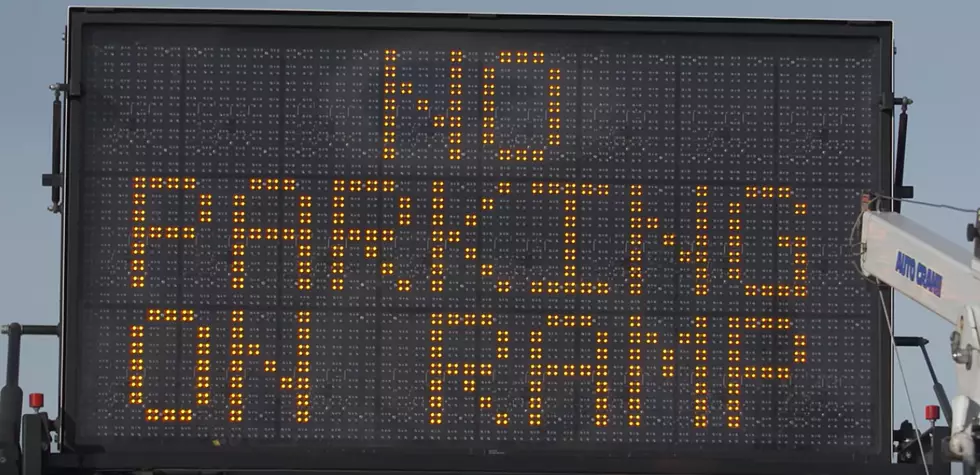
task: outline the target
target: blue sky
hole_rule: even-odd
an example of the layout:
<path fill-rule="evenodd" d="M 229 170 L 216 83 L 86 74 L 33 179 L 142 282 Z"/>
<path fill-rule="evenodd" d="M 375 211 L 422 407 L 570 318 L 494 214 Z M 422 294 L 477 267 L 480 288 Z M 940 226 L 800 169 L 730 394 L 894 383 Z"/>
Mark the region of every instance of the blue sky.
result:
<path fill-rule="evenodd" d="M 610 0 L 595 2 L 497 0 L 493 2 L 432 1 L 270 1 L 242 0 L 234 3 L 213 1 L 183 2 L 160 0 L 156 2 L 129 2 L 136 5 L 387 10 L 482 11 L 525 13 L 572 13 L 886 19 L 896 21 L 896 93 L 914 98 L 911 114 L 906 181 L 916 186 L 916 198 L 971 207 L 980 206 L 980 157 L 976 154 L 980 120 L 973 107 L 980 98 L 980 65 L 976 52 L 980 33 L 973 31 L 980 9 L 980 1 L 899 2 L 880 0 L 802 2 L 793 0 L 769 1 L 644 1 Z M 50 192 L 40 186 L 40 175 L 49 168 L 50 112 L 51 95 L 46 86 L 62 78 L 62 32 L 68 3 L 54 0 L 5 0 L 0 5 L 0 155 L 4 168 L 0 176 L 0 223 L 4 223 L 0 251 L 0 301 L 5 309 L 0 320 L 27 323 L 53 323 L 57 320 L 59 219 L 46 211 Z M 897 298 L 897 334 L 928 337 L 939 374 L 951 395 L 957 391 L 946 344 L 951 326 L 902 297 Z M 56 403 L 57 346 L 54 339 L 31 339 L 24 344 L 21 385 L 28 392 L 46 392 L 50 410 Z M 904 212 L 965 247 L 963 228 L 971 217 L 967 215 L 907 205 Z M 922 422 L 923 405 L 934 402 L 929 377 L 918 353 L 907 349 L 903 358 L 916 417 Z M 900 377 L 896 371 L 895 421 L 913 417 L 907 405 Z M 0 361 L 5 360 L 6 342 L 1 340 Z"/>

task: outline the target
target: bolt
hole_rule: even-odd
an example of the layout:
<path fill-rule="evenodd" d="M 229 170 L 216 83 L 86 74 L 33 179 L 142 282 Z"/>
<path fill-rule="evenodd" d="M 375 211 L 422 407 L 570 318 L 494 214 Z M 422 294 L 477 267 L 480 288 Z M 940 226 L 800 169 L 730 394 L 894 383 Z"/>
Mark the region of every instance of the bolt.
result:
<path fill-rule="evenodd" d="M 9 325 L 0 325 L 0 333 L 4 334 L 8 334 L 9 332 Z"/>

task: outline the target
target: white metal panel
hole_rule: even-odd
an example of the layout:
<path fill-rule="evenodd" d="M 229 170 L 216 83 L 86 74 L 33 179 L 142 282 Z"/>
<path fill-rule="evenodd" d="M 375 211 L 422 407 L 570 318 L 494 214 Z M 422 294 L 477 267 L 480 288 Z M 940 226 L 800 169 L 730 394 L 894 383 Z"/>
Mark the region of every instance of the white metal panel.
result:
<path fill-rule="evenodd" d="M 894 213 L 865 211 L 862 216 L 862 249 L 861 264 L 862 272 L 878 279 L 921 304 L 955 325 L 967 304 L 977 304 L 980 299 L 980 282 L 971 269 L 973 257 L 968 250 L 902 215 Z M 922 274 L 931 271 L 941 275 L 941 290 L 938 296 L 928 288 L 928 279 Z M 903 275 L 900 253 L 915 259 L 916 268 L 912 276 Z"/>

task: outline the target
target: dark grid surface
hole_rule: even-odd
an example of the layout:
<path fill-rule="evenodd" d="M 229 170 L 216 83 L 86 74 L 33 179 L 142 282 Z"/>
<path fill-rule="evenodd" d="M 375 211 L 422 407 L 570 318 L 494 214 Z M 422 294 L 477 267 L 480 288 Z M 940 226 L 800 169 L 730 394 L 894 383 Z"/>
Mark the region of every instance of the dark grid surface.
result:
<path fill-rule="evenodd" d="M 77 440 L 106 444 L 137 440 L 156 445 L 176 437 L 269 444 L 410 447 L 420 443 L 452 449 L 522 446 L 616 453 L 688 449 L 865 451 L 873 441 L 874 301 L 843 254 L 862 191 L 878 182 L 874 145 L 877 44 L 866 40 L 754 40 L 727 38 L 364 31 L 310 33 L 281 30 L 184 34 L 144 27 L 95 29 L 86 39 L 82 199 L 81 352 Z M 386 66 L 396 67 L 392 91 L 385 87 Z M 311 289 L 298 288 L 298 277 L 310 277 Z M 233 289 L 233 276 L 243 276 L 245 288 Z"/>

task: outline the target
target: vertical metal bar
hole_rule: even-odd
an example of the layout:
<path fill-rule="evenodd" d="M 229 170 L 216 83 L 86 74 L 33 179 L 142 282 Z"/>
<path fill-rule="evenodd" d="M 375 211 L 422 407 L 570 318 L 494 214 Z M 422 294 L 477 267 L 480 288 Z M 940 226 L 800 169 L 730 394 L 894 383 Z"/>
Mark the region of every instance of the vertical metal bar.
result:
<path fill-rule="evenodd" d="M 52 175 L 51 194 L 52 206 L 56 208 L 60 205 L 61 188 L 64 180 L 59 178 L 61 174 L 61 147 L 62 125 L 62 111 L 61 92 L 55 88 L 55 98 L 52 105 L 52 132 L 51 155 L 52 162 L 51 171 Z"/>
<path fill-rule="evenodd" d="M 908 118 L 907 109 L 907 102 L 903 100 L 901 112 L 899 120 L 899 124 L 895 164 L 893 193 L 897 199 L 893 200 L 892 205 L 892 209 L 897 213 L 901 212 L 901 203 L 900 198 L 905 198 L 902 196 L 904 185 L 904 174 L 906 149 Z"/>
<path fill-rule="evenodd" d="M 974 243 L 974 259 L 980 259 L 980 209 L 977 209 L 975 222 L 972 231 L 973 236 L 970 236 L 970 240 Z"/>
<path fill-rule="evenodd" d="M 20 447 L 19 443 L 20 431 L 20 418 L 23 400 L 23 393 L 19 385 L 19 372 L 22 329 L 19 324 L 13 323 L 3 328 L 3 333 L 8 334 L 8 348 L 6 382 L 5 386 L 0 390 L 0 474 L 18 474 L 20 465 Z"/>

